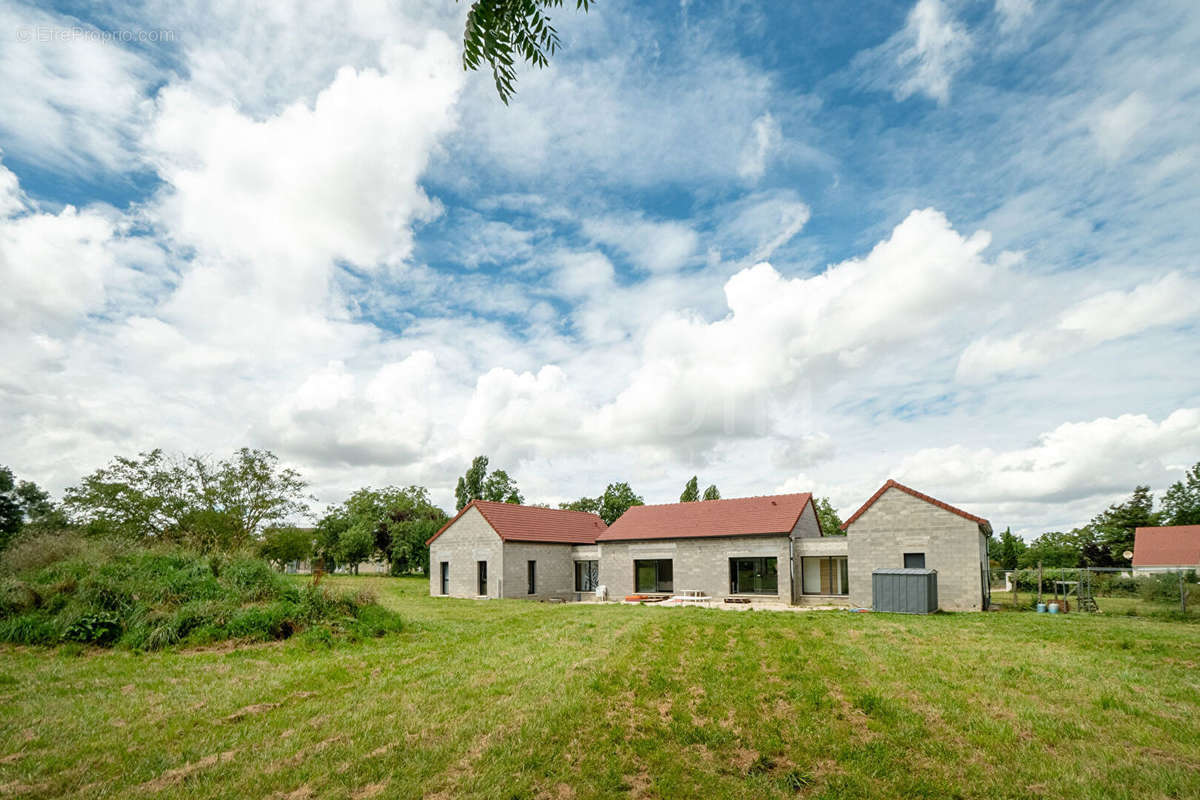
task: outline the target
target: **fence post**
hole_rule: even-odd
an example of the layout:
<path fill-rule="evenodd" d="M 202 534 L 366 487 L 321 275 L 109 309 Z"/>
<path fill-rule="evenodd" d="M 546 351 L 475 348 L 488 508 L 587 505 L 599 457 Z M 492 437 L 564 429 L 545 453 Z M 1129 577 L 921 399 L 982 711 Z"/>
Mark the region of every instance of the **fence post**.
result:
<path fill-rule="evenodd" d="M 1187 610 L 1186 605 L 1186 598 L 1187 598 L 1184 579 L 1184 573 L 1182 570 L 1178 573 L 1179 577 L 1180 598 L 1181 608 L 1181 613 L 1185 615 Z"/>

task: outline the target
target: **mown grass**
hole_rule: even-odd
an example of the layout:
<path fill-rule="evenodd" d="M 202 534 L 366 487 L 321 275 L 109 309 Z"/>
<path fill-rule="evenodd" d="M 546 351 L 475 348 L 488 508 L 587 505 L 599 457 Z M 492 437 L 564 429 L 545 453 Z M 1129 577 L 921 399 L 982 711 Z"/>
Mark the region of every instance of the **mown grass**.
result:
<path fill-rule="evenodd" d="M 1154 600 L 1136 596 L 1099 596 L 1095 598 L 1100 613 L 1111 615 L 1122 614 L 1132 616 L 1144 616 L 1200 622 L 1200 591 L 1192 585 L 1189 590 L 1186 612 L 1181 609 L 1178 599 L 1164 600 Z M 1036 602 L 1036 592 L 1023 591 L 1014 596 L 1011 592 L 993 589 L 991 593 L 991 602 L 1005 610 L 1012 610 L 1019 604 L 1019 610 L 1029 610 Z M 1077 610 L 1077 598 L 1069 597 L 1072 612 Z M 1043 602 L 1049 603 L 1054 601 L 1053 594 L 1044 594 Z"/>
<path fill-rule="evenodd" d="M 780 613 L 430 599 L 425 581 L 348 577 L 333 583 L 372 589 L 406 621 L 403 633 L 355 642 L 283 642 L 231 649 L 149 652 L 0 647 L 0 795 L 24 797 L 640 798 L 931 797 L 1193 798 L 1200 796 L 1200 628 L 1193 624 L 1112 616 L 991 614 L 909 617 L 838 612 Z"/>

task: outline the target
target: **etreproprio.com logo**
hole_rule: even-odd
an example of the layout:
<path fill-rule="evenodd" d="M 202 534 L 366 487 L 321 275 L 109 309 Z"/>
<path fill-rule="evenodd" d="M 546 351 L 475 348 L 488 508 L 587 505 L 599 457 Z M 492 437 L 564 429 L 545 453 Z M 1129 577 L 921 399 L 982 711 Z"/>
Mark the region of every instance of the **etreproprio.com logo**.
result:
<path fill-rule="evenodd" d="M 14 36 L 18 42 L 50 43 L 84 41 L 111 43 L 149 43 L 174 42 L 176 38 L 175 31 L 170 29 L 142 30 L 121 29 L 117 30 L 102 30 L 81 26 L 64 26 L 35 25 L 31 26 L 17 26 Z"/>

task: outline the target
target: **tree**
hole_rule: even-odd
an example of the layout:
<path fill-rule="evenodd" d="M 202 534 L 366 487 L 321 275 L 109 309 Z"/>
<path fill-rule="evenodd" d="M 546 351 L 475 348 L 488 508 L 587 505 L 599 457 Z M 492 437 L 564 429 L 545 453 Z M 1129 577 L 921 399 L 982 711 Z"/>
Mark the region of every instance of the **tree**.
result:
<path fill-rule="evenodd" d="M 609 483 L 604 493 L 599 499 L 599 508 L 598 513 L 606 525 L 611 525 L 625 513 L 630 507 L 644 505 L 644 499 L 633 491 L 627 482 Z"/>
<path fill-rule="evenodd" d="M 1163 496 L 1161 504 L 1162 524 L 1171 525 L 1187 525 L 1200 524 L 1200 462 L 1185 473 L 1184 479 L 1173 484 Z"/>
<path fill-rule="evenodd" d="M 560 503 L 559 508 L 568 510 L 581 511 L 599 515 L 606 525 L 611 525 L 625 513 L 632 506 L 644 505 L 644 499 L 633 491 L 629 484 L 625 482 L 615 482 L 609 484 L 602 495 L 595 498 L 583 497 L 578 500 L 566 503 Z"/>
<path fill-rule="evenodd" d="M 465 69 L 476 70 L 485 62 L 490 65 L 499 97 L 506 105 L 513 94 L 516 75 L 514 64 L 517 57 L 529 64 L 542 68 L 548 64 L 548 57 L 553 55 L 560 46 L 559 37 L 543 10 L 562 7 L 562 0 L 476 0 L 471 6 L 466 19 L 463 44 L 463 63 Z M 577 10 L 589 11 L 590 0 L 576 0 Z"/>
<path fill-rule="evenodd" d="M 325 515 L 317 522 L 314 539 L 314 555 L 320 560 L 322 568 L 328 572 L 334 572 L 342 557 L 341 539 L 351 526 L 351 520 L 342 507 L 329 506 Z"/>
<path fill-rule="evenodd" d="M 1153 511 L 1153 497 L 1148 486 L 1137 486 L 1129 499 L 1122 503 L 1110 505 L 1108 509 L 1095 516 L 1079 533 L 1082 559 L 1080 566 L 1114 567 L 1124 565 L 1125 561 L 1121 556 L 1124 551 L 1133 549 L 1136 527 L 1156 526 L 1161 516 Z"/>
<path fill-rule="evenodd" d="M 358 574 L 359 564 L 371 557 L 375 547 L 374 538 L 371 531 L 356 526 L 352 526 L 341 533 L 338 542 L 338 560 L 342 563 L 350 566 L 354 574 Z"/>
<path fill-rule="evenodd" d="M 482 500 L 515 504 L 521 504 L 523 500 L 516 483 L 504 470 L 497 470 L 489 474 L 484 484 Z"/>
<path fill-rule="evenodd" d="M 1024 568 L 1036 567 L 1039 562 L 1048 567 L 1077 567 L 1080 557 L 1080 549 L 1077 536 L 1072 533 L 1053 531 L 1044 533 L 1033 540 L 1019 558 L 1019 567 Z"/>
<path fill-rule="evenodd" d="M 447 520 L 445 512 L 433 505 L 425 488 L 417 486 L 402 488 L 391 486 L 378 490 L 368 487 L 356 491 L 340 506 L 330 507 L 318 525 L 318 539 L 322 553 L 337 563 L 354 565 L 376 554 L 389 561 L 392 574 L 405 574 L 418 571 L 428 573 L 428 548 L 425 543 Z M 369 548 L 363 543 L 369 541 Z"/>
<path fill-rule="evenodd" d="M 474 459 L 464 475 L 458 479 L 456 487 L 456 506 L 459 511 L 475 500 L 484 500 L 520 504 L 523 500 L 516 483 L 504 470 L 497 470 L 488 475 L 489 458 L 480 454 Z"/>
<path fill-rule="evenodd" d="M 601 505 L 602 498 L 582 497 L 580 499 L 559 504 L 559 509 L 577 511 L 589 513 L 599 514 Z"/>
<path fill-rule="evenodd" d="M 0 465 L 0 551 L 4 550 L 12 540 L 28 527 L 63 527 L 67 521 L 50 500 L 50 495 L 31 481 L 17 480 L 11 469 Z"/>
<path fill-rule="evenodd" d="M 718 500 L 722 498 L 716 484 L 707 487 L 704 492 L 702 498 L 704 500 Z"/>
<path fill-rule="evenodd" d="M 314 545 L 315 529 L 285 525 L 267 528 L 263 533 L 263 537 L 257 548 L 259 556 L 274 563 L 281 568 L 292 562 L 304 561 L 310 558 L 313 552 Z"/>
<path fill-rule="evenodd" d="M 698 485 L 698 476 L 694 475 L 686 484 L 684 489 L 680 496 L 680 502 L 691 502 L 698 501 L 700 497 Z"/>
<path fill-rule="evenodd" d="M 483 498 L 484 484 L 487 474 L 488 460 L 487 456 L 481 455 L 475 458 L 463 476 L 458 479 L 456 490 L 456 507 L 459 511 L 474 500 Z"/>
<path fill-rule="evenodd" d="M 993 552 L 993 556 L 1001 568 L 1007 570 L 1016 570 L 1021 562 L 1021 557 L 1028 548 L 1024 540 L 1012 533 L 1010 528 L 1009 527 L 1001 534 Z"/>
<path fill-rule="evenodd" d="M 837 512 L 832 505 L 828 497 L 822 497 L 817 499 L 815 506 L 817 515 L 822 531 L 826 536 L 833 535 L 844 535 L 844 531 L 841 529 L 842 521 Z"/>
<path fill-rule="evenodd" d="M 110 464 L 83 478 L 79 485 L 66 490 L 63 503 L 72 518 L 93 532 L 135 540 L 168 541 L 185 544 L 203 552 L 246 548 L 260 536 L 263 529 L 307 513 L 306 484 L 295 470 L 281 468 L 274 453 L 242 447 L 231 458 L 215 462 L 203 456 L 169 456 L 159 449 L 137 454 L 136 458 L 116 457 Z"/>

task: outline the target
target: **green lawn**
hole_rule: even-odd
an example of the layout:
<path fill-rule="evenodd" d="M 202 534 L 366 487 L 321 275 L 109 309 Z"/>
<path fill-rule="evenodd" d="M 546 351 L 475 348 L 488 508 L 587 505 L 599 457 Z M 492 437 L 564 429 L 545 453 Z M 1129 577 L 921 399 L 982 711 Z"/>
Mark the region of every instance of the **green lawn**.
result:
<path fill-rule="evenodd" d="M 644 798 L 927 797 L 1200 798 L 1200 625 L 1165 620 L 1073 614 L 1063 616 L 1005 613 L 908 617 L 838 612 L 783 613 L 429 599 L 424 581 L 346 577 L 335 582 L 371 587 L 409 622 L 405 634 L 313 651 L 295 640 L 267 646 L 147 653 L 0 648 L 0 797 L 231 797 Z"/>

